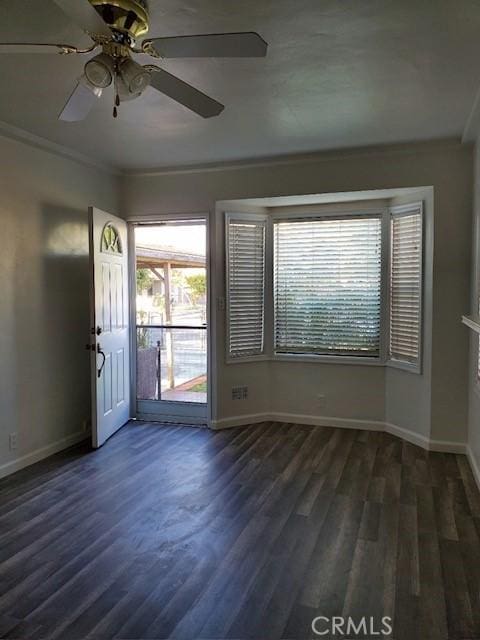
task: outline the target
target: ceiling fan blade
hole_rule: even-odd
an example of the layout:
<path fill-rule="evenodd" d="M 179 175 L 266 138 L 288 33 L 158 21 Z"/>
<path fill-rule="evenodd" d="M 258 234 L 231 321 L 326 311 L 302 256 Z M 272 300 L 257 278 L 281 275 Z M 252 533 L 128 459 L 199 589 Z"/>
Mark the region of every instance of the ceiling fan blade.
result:
<path fill-rule="evenodd" d="M 87 49 L 80 49 L 72 45 L 43 43 L 0 43 L 0 54 L 20 54 L 24 53 L 59 54 L 84 53 L 89 53 L 95 49 L 97 45 L 95 45 Z"/>
<path fill-rule="evenodd" d="M 244 33 L 211 34 L 158 38 L 145 40 L 142 44 L 142 50 L 147 53 L 153 49 L 161 58 L 216 57 L 266 57 L 268 45 L 257 33 L 251 32 Z"/>
<path fill-rule="evenodd" d="M 102 89 L 95 87 L 89 83 L 85 76 L 82 76 L 74 90 L 67 101 L 58 118 L 63 121 L 70 122 L 80 121 L 86 118 L 96 101 L 102 94 Z"/>
<path fill-rule="evenodd" d="M 152 72 L 151 82 L 151 86 L 204 118 L 208 118 L 219 115 L 224 109 L 224 105 L 221 104 L 195 88 L 160 68 L 148 64 L 147 69 Z"/>
<path fill-rule="evenodd" d="M 88 0 L 53 0 L 65 14 L 83 30 L 90 35 L 102 35 L 111 38 L 112 33 L 110 29 Z"/>

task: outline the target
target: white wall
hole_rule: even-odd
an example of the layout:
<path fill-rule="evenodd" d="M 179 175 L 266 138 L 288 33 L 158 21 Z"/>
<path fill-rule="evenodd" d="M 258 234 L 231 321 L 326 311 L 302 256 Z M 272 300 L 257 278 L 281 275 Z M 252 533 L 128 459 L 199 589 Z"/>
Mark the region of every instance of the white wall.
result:
<path fill-rule="evenodd" d="M 0 174 L 0 216 L 2 243 L 0 254 L 0 434 L 0 476 L 13 471 L 24 457 L 28 461 L 69 444 L 82 435 L 83 423 L 90 415 L 89 357 L 85 349 L 89 336 L 89 285 L 87 211 L 91 204 L 114 212 L 118 206 L 118 181 L 110 175 L 75 162 L 10 139 L 0 138 L 1 169 Z M 18 450 L 9 451 L 9 433 L 18 433 Z"/>
<path fill-rule="evenodd" d="M 272 363 L 226 364 L 224 356 L 224 313 L 217 308 L 213 324 L 218 381 L 214 415 L 219 420 L 239 415 L 265 412 L 270 394 L 273 410 L 284 413 L 318 415 L 372 421 L 399 418 L 408 428 L 435 439 L 465 443 L 467 436 L 467 371 L 468 337 L 459 320 L 469 305 L 470 288 L 472 149 L 453 140 L 438 143 L 409 145 L 324 154 L 272 163 L 131 175 L 123 181 L 122 205 L 125 216 L 202 212 L 211 212 L 213 241 L 216 250 L 213 289 L 215 297 L 224 296 L 223 232 L 220 220 L 215 218 L 215 203 L 221 200 L 430 186 L 434 188 L 434 253 L 432 333 L 431 403 L 425 395 L 409 395 L 412 379 L 402 372 L 387 373 L 387 382 L 395 385 L 400 392 L 386 392 L 385 369 L 356 365 L 324 365 L 309 363 Z M 248 401 L 230 401 L 231 385 L 249 383 L 250 397 Z M 325 406 L 319 408 L 315 395 L 325 393 Z M 404 411 L 406 402 L 412 403 L 412 413 Z"/>

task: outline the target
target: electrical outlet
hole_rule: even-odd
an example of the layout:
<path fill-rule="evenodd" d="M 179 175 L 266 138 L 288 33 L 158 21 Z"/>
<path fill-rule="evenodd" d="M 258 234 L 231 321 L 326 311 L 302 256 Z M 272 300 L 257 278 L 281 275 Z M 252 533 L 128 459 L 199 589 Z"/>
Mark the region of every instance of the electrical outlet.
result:
<path fill-rule="evenodd" d="M 236 387 L 232 387 L 232 400 L 246 400 L 248 397 L 248 387 L 246 386 L 238 386 Z"/>
<path fill-rule="evenodd" d="M 10 451 L 13 451 L 17 449 L 17 433 L 15 432 L 10 434 L 9 435 L 9 447 Z"/>
<path fill-rule="evenodd" d="M 317 403 L 317 404 L 319 407 L 323 407 L 325 404 L 325 395 L 320 393 L 316 395 Z"/>

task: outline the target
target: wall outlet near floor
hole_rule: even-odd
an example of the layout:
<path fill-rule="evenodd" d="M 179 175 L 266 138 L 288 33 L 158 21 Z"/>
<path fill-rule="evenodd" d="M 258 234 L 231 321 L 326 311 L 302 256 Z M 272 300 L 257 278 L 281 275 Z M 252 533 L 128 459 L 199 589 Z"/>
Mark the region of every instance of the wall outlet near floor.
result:
<path fill-rule="evenodd" d="M 325 394 L 319 393 L 316 396 L 317 406 L 320 407 L 324 407 L 325 403 Z"/>
<path fill-rule="evenodd" d="M 9 434 L 9 447 L 10 451 L 13 451 L 17 449 L 17 433 L 15 432 Z"/>
<path fill-rule="evenodd" d="M 232 400 L 246 400 L 248 397 L 248 387 L 246 386 L 235 386 L 237 387 L 232 387 Z"/>

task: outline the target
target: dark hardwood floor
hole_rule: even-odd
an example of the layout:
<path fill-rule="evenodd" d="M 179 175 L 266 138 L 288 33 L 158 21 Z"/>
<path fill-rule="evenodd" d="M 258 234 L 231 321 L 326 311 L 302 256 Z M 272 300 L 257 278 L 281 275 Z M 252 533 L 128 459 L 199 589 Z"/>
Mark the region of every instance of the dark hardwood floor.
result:
<path fill-rule="evenodd" d="M 383 615 L 393 617 L 394 640 L 480 639 L 480 499 L 466 457 L 426 452 L 386 434 L 270 423 L 218 432 L 178 426 L 128 425 L 96 453 L 80 447 L 53 457 L 0 482 L 0 638 L 164 638 L 187 639 L 212 638 L 314 638 L 310 625 L 315 616 L 375 617 L 377 628 Z"/>

